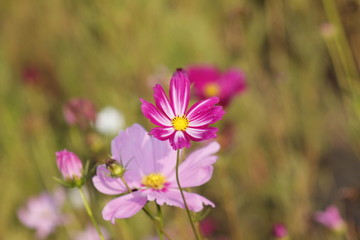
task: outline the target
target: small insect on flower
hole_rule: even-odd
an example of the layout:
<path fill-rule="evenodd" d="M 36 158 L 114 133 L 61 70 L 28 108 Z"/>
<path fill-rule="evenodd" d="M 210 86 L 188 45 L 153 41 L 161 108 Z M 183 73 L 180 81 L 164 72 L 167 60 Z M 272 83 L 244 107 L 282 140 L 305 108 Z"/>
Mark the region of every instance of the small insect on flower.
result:
<path fill-rule="evenodd" d="M 103 164 L 98 166 L 96 176 L 93 177 L 93 183 L 96 189 L 105 194 L 114 195 L 118 196 L 107 203 L 102 212 L 104 219 L 114 223 L 116 218 L 128 218 L 134 215 L 143 208 L 148 201 L 155 201 L 160 205 L 165 204 L 182 208 L 185 208 L 180 191 L 176 183 L 175 167 L 176 163 L 176 153 L 168 143 L 159 140 L 150 135 L 141 125 L 136 124 L 121 132 L 112 142 L 112 157 Z M 186 188 L 191 187 L 199 186 L 210 180 L 213 172 L 213 165 L 217 159 L 216 153 L 220 147 L 218 143 L 212 142 L 206 146 L 197 150 L 192 153 L 183 161 L 179 167 L 179 178 L 182 179 L 182 187 Z M 184 192 L 188 206 L 191 211 L 199 212 L 207 205 L 212 207 L 216 206 L 211 201 L 197 194 L 189 192 Z M 120 159 L 123 159 L 126 169 L 122 177 L 111 177 L 117 174 L 110 169 L 122 166 Z"/>

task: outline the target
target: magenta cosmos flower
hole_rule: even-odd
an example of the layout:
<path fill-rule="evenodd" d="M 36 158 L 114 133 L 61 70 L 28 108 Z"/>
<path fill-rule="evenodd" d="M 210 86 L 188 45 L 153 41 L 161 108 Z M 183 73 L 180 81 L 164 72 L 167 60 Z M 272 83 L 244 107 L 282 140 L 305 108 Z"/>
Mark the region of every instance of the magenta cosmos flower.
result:
<path fill-rule="evenodd" d="M 102 212 L 103 218 L 114 223 L 116 218 L 128 218 L 132 216 L 142 209 L 148 201 L 155 201 L 160 205 L 166 204 L 172 206 L 184 208 L 184 204 L 177 186 L 175 174 L 176 157 L 176 153 L 166 142 L 160 141 L 149 135 L 142 126 L 135 124 L 121 133 L 113 139 L 111 148 L 112 152 L 112 156 L 117 163 L 127 167 L 123 177 L 131 190 L 130 193 L 120 178 L 111 177 L 111 173 L 104 164 L 97 167 L 97 175 L 93 178 L 93 182 L 96 188 L 104 194 L 115 195 L 124 194 L 107 203 Z M 179 176 L 183 188 L 199 186 L 209 181 L 212 175 L 213 165 L 218 157 L 212 155 L 217 152 L 220 148 L 218 143 L 213 142 L 208 145 L 190 154 L 184 162 L 179 167 Z M 199 195 L 194 193 L 184 192 L 187 204 L 190 210 L 197 212 L 203 209 L 203 205 L 209 205 L 214 207 L 214 203 Z"/>
<path fill-rule="evenodd" d="M 332 206 L 328 206 L 324 211 L 317 211 L 314 216 L 316 221 L 322 224 L 330 229 L 335 231 L 339 231 L 343 229 L 345 224 L 341 216 L 337 207 L 333 205 L 330 205 Z"/>
<path fill-rule="evenodd" d="M 150 134 L 161 141 L 169 140 L 174 150 L 180 149 L 186 147 L 190 147 L 190 140 L 195 141 L 201 141 L 211 139 L 216 137 L 217 128 L 209 126 L 222 118 L 224 112 L 221 106 L 215 106 L 219 101 L 219 97 L 214 97 L 198 102 L 189 109 L 188 110 L 190 86 L 190 82 L 187 74 L 183 70 L 179 69 L 172 76 L 170 84 L 169 100 L 160 84 L 154 86 L 154 98 L 156 106 L 142 99 L 140 99 L 142 103 L 142 112 L 150 121 L 156 125 L 161 126 L 151 130 Z"/>
<path fill-rule="evenodd" d="M 242 92 L 246 89 L 245 77 L 244 73 L 236 69 L 230 69 L 222 74 L 216 67 L 208 65 L 200 65 L 198 66 L 192 66 L 188 67 L 187 71 L 189 76 L 190 81 L 194 83 L 195 95 L 200 99 L 205 99 L 211 97 L 218 96 L 220 99 L 220 105 L 227 106 L 233 97 Z"/>
<path fill-rule="evenodd" d="M 60 210 L 63 204 L 65 198 L 65 194 L 64 190 L 59 188 L 54 192 L 54 196 L 47 193 L 43 193 L 40 195 L 29 199 L 25 207 L 19 209 L 18 213 L 18 217 L 23 224 L 27 227 L 36 230 L 36 235 L 38 239 L 44 239 L 54 231 L 56 227 L 64 224 L 66 217 L 61 214 Z"/>

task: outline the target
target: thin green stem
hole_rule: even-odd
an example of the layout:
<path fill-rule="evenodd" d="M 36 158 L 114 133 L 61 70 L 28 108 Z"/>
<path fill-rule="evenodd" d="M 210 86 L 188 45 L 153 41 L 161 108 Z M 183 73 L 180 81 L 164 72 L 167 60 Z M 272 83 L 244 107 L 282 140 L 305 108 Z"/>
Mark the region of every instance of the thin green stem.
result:
<path fill-rule="evenodd" d="M 99 225 L 98 225 L 92 212 L 88 202 L 86 199 L 85 195 L 82 189 L 83 188 L 78 188 L 83 202 L 86 210 L 95 228 L 98 233 L 99 236 L 101 240 L 105 240 L 105 239 L 100 229 Z"/>
<path fill-rule="evenodd" d="M 188 218 L 190 222 L 193 232 L 197 240 L 201 239 L 198 234 L 196 230 L 196 228 L 191 216 L 186 200 L 182 189 L 180 184 L 179 175 L 178 171 L 179 171 L 180 154 L 180 150 L 177 150 L 176 170 L 176 178 L 177 184 L 181 194 L 182 199 L 184 203 L 185 209 L 187 213 Z"/>
<path fill-rule="evenodd" d="M 130 187 L 128 185 L 123 176 L 119 178 L 121 179 L 121 180 L 124 184 L 127 189 L 128 193 L 131 193 L 132 191 Z"/>
<path fill-rule="evenodd" d="M 161 207 L 160 205 L 156 204 L 158 213 L 158 219 L 160 230 L 158 236 L 159 234 L 159 239 L 162 240 L 164 239 L 163 228 L 163 218 L 162 214 Z"/>
<path fill-rule="evenodd" d="M 143 210 L 146 214 L 153 222 L 156 228 L 156 230 L 159 236 L 160 236 L 160 232 L 164 236 L 169 240 L 171 240 L 171 238 L 163 229 L 163 223 L 161 218 L 161 220 L 157 217 L 152 216 L 152 215 L 149 210 L 148 210 L 146 206 L 145 207 L 144 205 Z"/>

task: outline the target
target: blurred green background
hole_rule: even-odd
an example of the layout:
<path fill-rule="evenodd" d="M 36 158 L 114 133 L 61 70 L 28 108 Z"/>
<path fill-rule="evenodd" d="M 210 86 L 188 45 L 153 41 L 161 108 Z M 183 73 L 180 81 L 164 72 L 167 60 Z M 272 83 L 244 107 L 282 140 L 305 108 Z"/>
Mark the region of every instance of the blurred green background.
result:
<path fill-rule="evenodd" d="M 218 124 L 227 139 L 224 122 L 232 125 L 230 143 L 222 149 L 212 180 L 198 191 L 218 205 L 209 215 L 217 224 L 217 231 L 208 239 L 218 239 L 222 236 L 231 239 L 271 239 L 271 226 L 280 221 L 288 227 L 291 239 L 331 239 L 332 235 L 313 220 L 313 212 L 333 203 L 339 206 L 348 224 L 348 239 L 358 239 L 360 211 L 359 114 L 358 90 L 360 58 L 360 1 L 356 0 L 239 0 L 159 1 L 131 0 L 88 1 L 54 0 L 1 0 L 0 5 L 0 180 L 2 187 L 0 197 L 0 239 L 34 239 L 34 232 L 22 226 L 16 216 L 16 211 L 29 197 L 56 186 L 53 176 L 59 176 L 55 161 L 55 151 L 66 148 L 79 154 L 83 160 L 89 159 L 95 162 L 106 157 L 109 152 L 111 138 L 102 139 L 105 151 L 95 155 L 83 141 L 84 133 L 75 127 L 68 127 L 64 121 L 62 107 L 71 97 L 82 97 L 92 100 L 99 109 L 107 105 L 115 106 L 123 112 L 128 127 L 137 121 L 149 130 L 151 125 L 141 114 L 139 97 L 151 100 L 153 80 L 157 81 L 159 74 L 167 81 L 176 68 L 198 63 L 212 63 L 223 69 L 236 66 L 247 74 L 248 90 L 232 102 L 223 121 Z M 151 222 L 140 212 L 135 218 L 120 221 L 115 225 L 100 221 L 113 235 L 113 239 L 143 239 L 154 234 Z M 184 211 L 166 207 L 166 227 L 183 239 L 191 234 Z M 75 229 L 81 229 L 89 222 L 84 211 L 66 206 L 65 211 L 72 215 L 73 222 L 60 229 L 49 239 L 68 239 L 68 233 Z M 103 206 L 109 197 L 93 192 L 94 210 L 99 218 Z M 38 73 L 36 82 L 26 82 L 26 70 L 35 68 Z"/>

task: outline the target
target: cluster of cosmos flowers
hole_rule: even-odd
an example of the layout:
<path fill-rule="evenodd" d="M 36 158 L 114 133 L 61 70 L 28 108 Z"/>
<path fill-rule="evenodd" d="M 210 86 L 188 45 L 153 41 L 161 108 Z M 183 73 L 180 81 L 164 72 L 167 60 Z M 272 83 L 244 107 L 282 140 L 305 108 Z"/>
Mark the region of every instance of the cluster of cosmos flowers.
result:
<path fill-rule="evenodd" d="M 104 163 L 97 166 L 95 177 L 91 175 L 80 159 L 75 153 L 65 150 L 56 153 L 56 162 L 63 178 L 60 182 L 65 186 L 71 188 L 82 188 L 88 178 L 92 176 L 92 182 L 95 188 L 101 193 L 115 196 L 104 207 L 102 211 L 102 218 L 115 224 L 115 220 L 132 217 L 146 206 L 149 201 L 155 201 L 158 206 L 166 205 L 187 209 L 196 212 L 203 210 L 204 206 L 216 207 L 214 203 L 201 195 L 190 192 L 182 191 L 182 188 L 196 187 L 204 184 L 211 179 L 220 145 L 217 141 L 207 141 L 216 138 L 218 128 L 211 126 L 222 118 L 225 113 L 224 109 L 228 106 L 234 96 L 244 91 L 246 87 L 244 74 L 236 69 L 230 69 L 222 74 L 216 67 L 206 65 L 189 67 L 186 71 L 179 68 L 173 75 L 170 84 L 168 96 L 161 85 L 156 84 L 153 89 L 154 104 L 140 98 L 142 114 L 157 126 L 148 132 L 140 124 L 134 124 L 121 132 L 111 141 L 111 156 Z M 43 193 L 39 196 L 31 198 L 26 205 L 18 211 L 18 217 L 25 226 L 36 230 L 37 239 L 43 239 L 50 235 L 56 227 L 68 223 L 68 217 L 60 212 L 65 198 L 64 189 L 59 189 L 52 193 Z M 83 129 L 93 125 L 103 134 L 110 135 L 123 127 L 124 121 L 121 115 L 115 109 L 108 107 L 96 115 L 95 106 L 89 101 L 85 99 L 75 98 L 65 105 L 63 110 L 66 121 L 71 125 L 76 125 Z M 316 213 L 315 219 L 329 228 L 338 230 L 342 228 L 344 224 L 336 207 L 332 206 L 325 211 Z M 85 231 L 74 233 L 73 239 L 108 239 L 108 234 L 95 224 L 87 226 Z M 277 239 L 284 239 L 287 235 L 287 230 L 283 224 L 274 225 L 273 234 Z M 181 149 L 189 148 L 194 141 L 198 142 L 202 141 L 206 143 L 186 156 Z M 200 100 L 190 106 L 190 96 L 195 96 Z M 177 162 L 179 157 L 183 160 L 178 167 Z M 192 83 L 194 87 L 194 92 L 189 91 Z M 203 228 L 210 232 L 212 228 Z"/>

